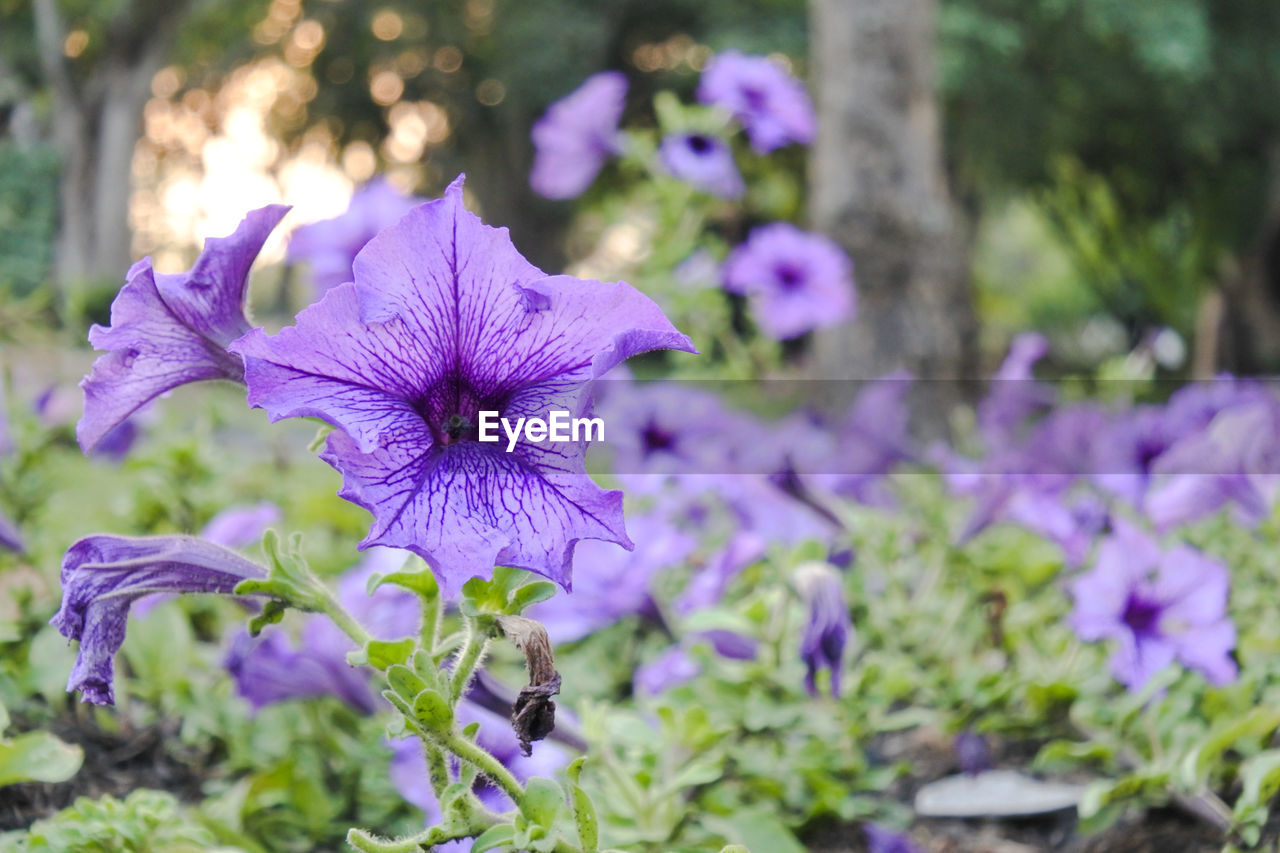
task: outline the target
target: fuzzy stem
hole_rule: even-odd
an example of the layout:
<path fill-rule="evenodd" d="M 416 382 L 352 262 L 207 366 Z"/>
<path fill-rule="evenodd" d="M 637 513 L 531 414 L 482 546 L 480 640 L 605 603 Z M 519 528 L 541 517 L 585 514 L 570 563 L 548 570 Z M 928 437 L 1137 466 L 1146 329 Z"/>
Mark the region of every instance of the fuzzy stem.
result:
<path fill-rule="evenodd" d="M 439 646 L 440 636 L 440 627 L 442 620 L 442 597 L 438 594 L 432 598 L 423 600 L 423 615 L 420 633 L 420 646 L 433 656 Z"/>
<path fill-rule="evenodd" d="M 456 659 L 451 682 L 452 703 L 456 705 L 474 674 L 487 648 L 488 639 L 473 619 L 468 619 L 466 639 Z"/>
<path fill-rule="evenodd" d="M 487 751 L 463 737 L 455 731 L 451 731 L 447 736 L 435 736 L 439 745 L 460 759 L 471 764 L 488 777 L 506 793 L 519 808 L 524 794 L 524 788 L 512 773 Z"/>
<path fill-rule="evenodd" d="M 351 616 L 324 584 L 319 582 L 315 585 L 317 590 L 322 593 L 321 612 L 325 613 L 342 631 L 356 643 L 358 647 L 363 648 L 369 643 L 372 637 L 355 618 Z"/>

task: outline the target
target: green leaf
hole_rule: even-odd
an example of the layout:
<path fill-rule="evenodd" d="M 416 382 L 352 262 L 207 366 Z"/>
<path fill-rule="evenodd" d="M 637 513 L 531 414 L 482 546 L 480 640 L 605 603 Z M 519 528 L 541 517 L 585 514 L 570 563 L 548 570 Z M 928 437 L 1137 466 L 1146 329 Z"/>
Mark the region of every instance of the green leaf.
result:
<path fill-rule="evenodd" d="M 1268 805 L 1280 790 L 1280 750 L 1273 749 L 1262 752 L 1244 761 L 1240 769 L 1240 778 L 1243 790 L 1235 805 L 1233 813 L 1245 841 L 1251 845 L 1256 844 L 1262 828 L 1267 822 L 1269 815 Z"/>
<path fill-rule="evenodd" d="M 386 671 L 387 680 L 392 689 L 407 700 L 413 701 L 420 693 L 428 688 L 426 682 L 407 666 L 398 663 L 389 666 Z"/>
<path fill-rule="evenodd" d="M 376 574 L 371 575 L 367 582 L 366 591 L 370 596 L 379 588 L 385 584 L 390 584 L 399 586 L 416 594 L 425 601 L 434 601 L 439 595 L 439 589 L 438 582 L 433 572 L 425 563 L 421 563 L 421 568 L 414 571 L 402 570 L 384 575 Z M 411 561 L 419 558 L 410 557 Z"/>
<path fill-rule="evenodd" d="M 598 849 L 599 839 L 599 832 L 598 821 L 594 805 L 586 792 L 577 784 L 572 781 L 569 785 L 569 799 L 579 839 L 579 845 L 585 853 L 593 853 Z M 578 776 L 575 771 L 574 777 Z"/>
<path fill-rule="evenodd" d="M 390 667 L 397 665 L 403 665 L 413 653 L 416 646 L 415 641 L 409 637 L 400 640 L 392 641 L 371 640 L 367 646 L 367 663 L 379 670 L 386 670 Z M 408 694 L 405 698 L 412 698 L 413 694 Z"/>
<path fill-rule="evenodd" d="M 447 732 L 451 729 L 453 722 L 453 711 L 441 694 L 434 690 L 428 689 L 420 692 L 413 701 L 413 717 L 421 724 L 428 729 L 440 732 Z"/>
<path fill-rule="evenodd" d="M 52 783 L 64 782 L 75 775 L 83 763 L 83 750 L 78 746 L 66 744 L 48 732 L 34 731 L 19 736 L 9 741 L 0 741 L 0 786 L 29 781 Z"/>
<path fill-rule="evenodd" d="M 481 853 L 501 847 L 512 845 L 515 833 L 514 828 L 509 824 L 500 824 L 490 828 L 476 838 L 472 845 L 472 853 Z"/>
<path fill-rule="evenodd" d="M 283 602 L 275 599 L 266 600 L 260 612 L 249 619 L 247 630 L 251 637 L 256 637 L 269 625 L 279 623 L 282 619 L 287 606 Z M 241 589 L 237 585 L 237 590 Z"/>
<path fill-rule="evenodd" d="M 530 821 L 543 827 L 550 827 L 554 822 L 557 814 L 565 802 L 564 793 L 554 781 L 540 777 L 533 777 L 527 784 L 525 793 L 520 802 L 520 810 Z"/>
<path fill-rule="evenodd" d="M 551 598 L 557 593 L 557 585 L 551 582 L 539 581 L 529 583 L 517 589 L 511 599 L 506 611 L 507 615 L 520 615 L 528 607 Z"/>
<path fill-rule="evenodd" d="M 1216 724 L 1203 741 L 1184 756 L 1179 768 L 1179 782 L 1188 789 L 1194 790 L 1207 782 L 1214 764 L 1226 751 L 1244 739 L 1262 739 L 1270 736 L 1280 725 L 1280 708 L 1262 706 L 1256 708 L 1240 718 L 1229 718 Z"/>

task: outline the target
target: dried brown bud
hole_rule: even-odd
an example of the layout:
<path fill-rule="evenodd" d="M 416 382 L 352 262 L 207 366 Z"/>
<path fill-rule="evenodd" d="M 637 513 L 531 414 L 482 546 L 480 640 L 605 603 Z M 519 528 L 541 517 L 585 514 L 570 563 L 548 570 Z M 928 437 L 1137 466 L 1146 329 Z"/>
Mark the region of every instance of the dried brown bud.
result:
<path fill-rule="evenodd" d="M 523 755 L 531 755 L 531 742 L 543 739 L 555 729 L 555 704 L 551 697 L 559 692 L 562 679 L 555 669 L 552 648 L 546 629 L 541 623 L 523 616 L 502 615 L 497 617 L 497 623 L 505 635 L 525 654 L 530 683 L 522 689 L 515 702 L 511 719 L 514 731 L 519 739 Z"/>

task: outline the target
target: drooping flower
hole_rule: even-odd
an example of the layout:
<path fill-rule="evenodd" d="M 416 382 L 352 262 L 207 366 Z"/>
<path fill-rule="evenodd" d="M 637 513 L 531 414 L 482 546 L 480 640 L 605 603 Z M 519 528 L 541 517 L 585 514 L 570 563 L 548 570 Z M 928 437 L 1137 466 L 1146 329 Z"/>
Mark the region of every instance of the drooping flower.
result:
<path fill-rule="evenodd" d="M 156 274 L 148 257 L 132 265 L 126 282 L 111 306 L 111 327 L 93 326 L 88 339 L 95 348 L 108 351 L 95 361 L 91 373 L 80 383 L 85 393 L 85 413 L 76 428 L 80 446 L 87 454 L 115 427 L 148 402 L 162 394 L 189 382 L 213 379 L 243 380 L 243 365 L 239 357 L 228 352 L 225 347 L 250 329 L 244 310 L 249 270 L 271 231 L 289 210 L 288 206 L 272 205 L 248 213 L 231 236 L 207 239 L 204 250 L 190 271 L 179 274 Z"/>
<path fill-rule="evenodd" d="M 585 437 L 575 442 L 521 441 L 508 453 L 504 441 L 479 442 L 479 412 L 492 411 L 514 423 L 521 417 L 547 418 L 553 409 L 582 417 L 590 402 L 588 383 L 628 357 L 652 349 L 694 350 L 653 302 L 628 285 L 545 275 L 518 254 L 504 230 L 488 227 L 463 207 L 460 178 L 440 200 L 422 205 L 373 239 L 355 260 L 355 283 L 336 287 L 274 338 L 256 329 L 230 347 L 245 358 L 250 405 L 266 409 L 272 420 L 313 415 L 335 426 L 322 457 L 344 475 L 341 496 L 370 510 L 375 521 L 361 548 L 377 544 L 409 549 L 423 556 L 446 585 L 456 585 L 473 576 L 488 576 L 496 563 L 531 570 L 569 587 L 573 547 L 578 539 L 596 538 L 631 546 L 623 528 L 621 493 L 601 490 L 584 472 Z"/>
<path fill-rule="evenodd" d="M 755 150 L 761 153 L 767 153 L 792 142 L 807 144 L 813 140 L 816 125 L 813 107 L 803 83 L 790 75 L 779 65 L 766 57 L 745 55 L 737 51 L 728 51 L 715 56 L 702 74 L 697 95 L 702 103 L 720 107 L 726 110 L 742 123 Z"/>
<path fill-rule="evenodd" d="M 623 73 L 611 71 L 594 74 L 573 92 L 552 104 L 532 128 L 532 137 L 536 150 L 530 181 L 532 188 L 541 195 L 554 199 L 575 198 L 589 187 L 604 164 L 619 148 L 618 127 L 625 104 L 627 81 Z"/>
<path fill-rule="evenodd" d="M 291 262 L 305 261 L 309 266 L 316 294 L 320 295 L 339 284 L 352 281 L 352 264 L 360 249 L 381 230 L 397 221 L 411 209 L 427 200 L 400 192 L 382 177 L 370 181 L 354 193 L 346 211 L 337 217 L 300 226 L 293 232 L 288 243 L 287 256 Z"/>
<path fill-rule="evenodd" d="M 1117 519 L 1113 524 L 1113 534 L 1102 543 L 1094 569 L 1077 579 L 1071 588 L 1076 603 L 1070 623 L 1084 641 L 1114 640 L 1118 645 L 1109 663 L 1114 676 L 1132 691 L 1138 691 L 1153 675 L 1176 661 L 1203 674 L 1213 685 L 1233 681 L 1238 670 L 1231 654 L 1236 642 L 1235 628 L 1227 613 L 1229 577 L 1225 565 L 1188 546 L 1178 545 L 1166 550 L 1138 528 Z"/>
<path fill-rule="evenodd" d="M 736 199 L 742 196 L 746 187 L 728 145 L 718 137 L 701 133 L 692 132 L 668 135 L 660 145 L 658 152 L 660 161 L 667 172 L 677 179 L 709 194 L 728 199 Z"/>
<path fill-rule="evenodd" d="M 576 582 L 572 593 L 562 593 L 531 608 L 526 614 L 544 624 L 553 643 L 559 644 L 579 639 L 626 616 L 645 613 L 653 607 L 650 589 L 653 580 L 658 574 L 682 565 L 697 544 L 692 537 L 651 516 L 633 516 L 629 521 L 630 532 L 638 546 L 630 552 L 610 542 L 584 541 L 575 548 L 574 561 Z"/>
<path fill-rule="evenodd" d="M 820 669 L 827 668 L 830 672 L 832 697 L 838 697 L 844 652 L 852 626 L 845 598 L 840 574 L 830 566 L 819 562 L 801 564 L 795 571 L 796 585 L 808 608 L 809 618 L 801 643 L 801 657 L 807 668 L 805 683 L 810 695 L 817 695 L 816 675 Z"/>
<path fill-rule="evenodd" d="M 726 290 L 748 296 L 756 324 L 767 335 L 776 339 L 793 338 L 815 329 L 839 323 L 852 316 L 855 308 L 855 295 L 850 260 L 837 244 L 822 235 L 806 232 L 787 223 L 776 223 L 754 229 L 746 242 L 731 253 L 724 268 Z"/>
<path fill-rule="evenodd" d="M 113 704 L 113 658 L 123 641 L 130 607 L 139 597 L 159 592 L 213 593 L 230 594 L 242 580 L 265 578 L 266 570 L 235 552 L 191 536 L 136 537 L 97 535 L 78 540 L 65 554 L 61 569 L 62 601 L 60 609 L 50 622 L 67 638 L 81 643 L 68 683 L 68 692 L 79 690 L 84 701 L 96 704 Z"/>

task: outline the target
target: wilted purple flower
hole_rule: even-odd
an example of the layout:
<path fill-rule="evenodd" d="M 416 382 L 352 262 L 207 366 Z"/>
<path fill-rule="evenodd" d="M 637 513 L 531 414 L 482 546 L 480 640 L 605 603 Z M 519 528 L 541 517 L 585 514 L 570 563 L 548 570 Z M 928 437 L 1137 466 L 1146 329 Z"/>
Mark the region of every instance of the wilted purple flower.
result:
<path fill-rule="evenodd" d="M 352 280 L 352 265 L 355 257 L 368 241 L 384 228 L 398 221 L 403 215 L 426 199 L 401 193 L 382 177 L 372 180 L 354 193 L 346 211 L 337 217 L 300 226 L 293 232 L 288 243 L 287 256 L 290 262 L 305 261 L 309 266 L 316 292 L 319 296 L 333 287 Z"/>
<path fill-rule="evenodd" d="M 526 615 L 543 623 L 553 644 L 570 642 L 633 614 L 642 614 L 653 607 L 650 590 L 653 579 L 660 573 L 681 566 L 697 544 L 692 537 L 651 516 L 633 516 L 629 521 L 630 533 L 636 544 L 636 549 L 630 552 L 610 542 L 584 541 L 576 547 L 573 559 L 577 581 L 572 593 L 562 593 L 531 608 Z"/>
<path fill-rule="evenodd" d="M 809 617 L 801 644 L 801 657 L 807 667 L 806 688 L 811 695 L 817 696 L 816 674 L 820 668 L 829 668 L 831 675 L 831 693 L 838 698 L 844 651 L 852 626 L 844 595 L 842 579 L 838 571 L 823 563 L 809 562 L 801 565 L 795 569 L 796 584 L 808 607 Z"/>
<path fill-rule="evenodd" d="M 536 150 L 530 181 L 532 188 L 541 195 L 554 199 L 567 199 L 577 197 L 588 188 L 604 164 L 619 148 L 618 126 L 625 104 L 627 81 L 623 73 L 611 71 L 593 74 L 578 89 L 552 104 L 532 128 L 532 137 Z"/>
<path fill-rule="evenodd" d="M 726 110 L 742 123 L 755 150 L 766 154 L 791 142 L 806 144 L 813 140 L 816 123 L 812 104 L 803 84 L 767 57 L 744 55 L 737 51 L 727 51 L 713 58 L 702 75 L 697 94 L 702 103 L 720 107 Z"/>
<path fill-rule="evenodd" d="M 776 339 L 790 339 L 818 328 L 837 324 L 852 316 L 855 306 L 855 293 L 849 259 L 838 245 L 823 235 L 806 232 L 787 223 L 776 223 L 754 229 L 746 242 L 731 253 L 724 266 L 726 290 L 748 296 L 756 323 L 765 334 Z"/>
<path fill-rule="evenodd" d="M 127 417 L 158 396 L 186 383 L 211 379 L 244 380 L 241 358 L 226 351 L 226 346 L 250 329 L 244 310 L 249 270 L 270 232 L 288 211 L 288 206 L 272 205 L 248 213 L 231 236 L 207 239 L 205 248 L 190 271 L 179 274 L 155 274 L 148 257 L 132 265 L 126 282 L 111 306 L 111 327 L 92 326 L 88 339 L 95 348 L 109 351 L 95 361 L 91 372 L 81 383 L 85 396 L 85 412 L 76 429 L 81 448 L 87 453 Z"/>
<path fill-rule="evenodd" d="M 1153 675 L 1175 661 L 1202 673 L 1213 685 L 1233 681 L 1238 671 L 1231 654 L 1236 642 L 1235 628 L 1226 612 L 1229 580 L 1226 566 L 1183 544 L 1162 552 L 1158 543 L 1134 526 L 1118 520 L 1113 523 L 1113 534 L 1102 543 L 1095 568 L 1075 581 L 1072 590 L 1076 605 L 1070 621 L 1077 634 L 1086 641 L 1113 639 L 1119 644 L 1109 663 L 1114 676 L 1132 691 L 1138 691 Z"/>
<path fill-rule="evenodd" d="M 505 230 L 488 227 L 463 207 L 460 178 L 441 200 L 422 205 L 373 239 L 355 260 L 355 283 L 335 288 L 273 338 L 256 329 L 231 347 L 245 358 L 250 404 L 267 410 L 272 420 L 314 415 L 339 428 L 329 435 L 323 458 L 344 474 L 341 496 L 370 510 L 375 524 L 360 547 L 378 544 L 409 549 L 423 556 L 445 584 L 456 585 L 475 575 L 488 576 L 495 564 L 528 569 L 568 587 L 574 542 L 592 537 L 630 546 L 623 527 L 621 492 L 604 492 L 587 476 L 582 459 L 586 442 L 521 441 L 508 453 L 503 441 L 480 443 L 477 428 L 481 411 L 494 411 L 502 418 L 547 417 L 552 409 L 582 416 L 589 396 L 585 384 L 632 355 L 661 347 L 694 351 L 653 302 L 625 283 L 603 283 L 541 273 L 514 250 Z"/>
<path fill-rule="evenodd" d="M 883 826 L 871 822 L 863 825 L 868 847 L 868 853 L 919 853 L 919 848 L 914 844 L 906 833 L 900 833 Z"/>
<path fill-rule="evenodd" d="M 746 187 L 728 146 L 721 138 L 708 134 L 692 132 L 668 135 L 659 146 L 658 155 L 663 166 L 673 177 L 709 194 L 728 199 L 736 199 L 742 196 Z"/>
<path fill-rule="evenodd" d="M 102 535 L 81 538 L 67 551 L 61 567 L 62 605 L 50 623 L 69 639 L 80 641 L 80 648 L 68 682 L 68 692 L 79 690 L 84 701 L 96 704 L 113 704 L 113 656 L 124 640 L 129 608 L 136 599 L 155 592 L 220 593 L 229 595 L 242 580 L 265 578 L 265 569 L 232 551 L 190 536 L 133 537 Z"/>

